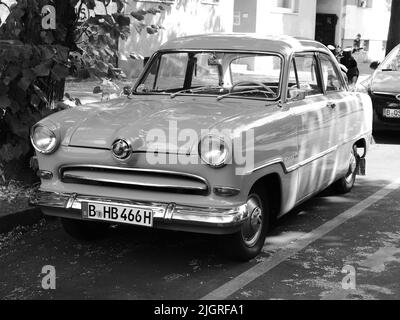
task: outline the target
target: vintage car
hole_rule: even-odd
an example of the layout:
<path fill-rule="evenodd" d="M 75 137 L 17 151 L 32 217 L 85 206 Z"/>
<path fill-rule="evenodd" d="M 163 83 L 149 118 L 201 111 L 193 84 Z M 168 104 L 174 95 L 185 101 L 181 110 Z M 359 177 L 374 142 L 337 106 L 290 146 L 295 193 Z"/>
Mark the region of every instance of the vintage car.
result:
<path fill-rule="evenodd" d="M 262 251 L 267 233 L 273 221 L 332 184 L 338 192 L 345 193 L 352 189 L 358 172 L 362 173 L 372 131 L 372 104 L 367 94 L 349 92 L 335 58 L 327 48 L 318 42 L 284 36 L 269 36 L 238 34 L 212 34 L 183 37 L 167 43 L 151 57 L 139 79 L 127 95 L 109 102 L 82 106 L 59 112 L 41 121 L 32 128 L 31 141 L 37 152 L 41 189 L 33 201 L 46 215 L 59 216 L 66 231 L 78 239 L 92 239 L 103 235 L 111 224 L 125 223 L 140 226 L 219 235 L 226 252 L 240 260 L 252 259 Z"/>
<path fill-rule="evenodd" d="M 368 93 L 372 99 L 374 112 L 373 115 L 373 125 L 374 131 L 393 131 L 400 130 L 400 44 L 392 50 L 381 64 L 373 62 L 370 67 L 376 70 L 371 77 L 361 83 L 358 87 L 358 91 Z"/>

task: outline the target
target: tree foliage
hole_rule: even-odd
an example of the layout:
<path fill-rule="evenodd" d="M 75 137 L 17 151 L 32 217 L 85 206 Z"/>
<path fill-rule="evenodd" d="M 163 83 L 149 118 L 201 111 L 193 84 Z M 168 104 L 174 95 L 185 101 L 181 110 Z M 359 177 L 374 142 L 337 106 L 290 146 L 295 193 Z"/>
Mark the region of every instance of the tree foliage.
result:
<path fill-rule="evenodd" d="M 125 14 L 126 1 L 122 0 L 19 0 L 9 8 L 10 13 L 0 28 L 0 169 L 13 160 L 24 158 L 32 151 L 29 140 L 29 131 L 32 125 L 51 112 L 60 110 L 55 102 L 62 99 L 64 94 L 64 80 L 69 74 L 83 69 L 94 76 L 113 78 L 125 75 L 115 67 L 115 61 L 119 58 L 118 45 L 119 38 L 125 40 L 130 36 L 131 26 L 133 24 L 137 32 L 145 31 L 149 34 L 156 34 L 162 27 L 157 25 L 148 25 L 145 21 L 146 15 L 155 15 L 165 10 L 164 6 L 160 5 L 147 10 L 139 10 Z M 47 30 L 42 28 L 43 8 L 47 4 L 56 8 L 56 28 Z M 104 7 L 104 14 L 86 16 L 100 4 Z M 111 1 L 115 3 L 116 11 L 107 12 Z M 0 5 L 4 5 L 0 0 Z"/>

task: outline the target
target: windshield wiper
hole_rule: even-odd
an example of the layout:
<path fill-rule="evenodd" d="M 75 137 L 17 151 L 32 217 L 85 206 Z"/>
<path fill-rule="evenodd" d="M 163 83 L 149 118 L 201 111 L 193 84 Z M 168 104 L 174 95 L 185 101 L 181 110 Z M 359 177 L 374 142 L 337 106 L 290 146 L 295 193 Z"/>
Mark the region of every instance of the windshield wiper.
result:
<path fill-rule="evenodd" d="M 173 99 L 177 96 L 181 94 L 188 93 L 195 93 L 210 90 L 223 90 L 224 88 L 220 86 L 202 86 L 204 87 L 200 87 L 192 89 L 186 89 L 173 93 L 170 95 L 171 99 Z"/>
<path fill-rule="evenodd" d="M 270 98 L 271 93 L 268 93 L 270 92 L 259 89 L 253 89 L 249 90 L 240 92 L 231 92 L 217 97 L 217 101 L 220 101 L 228 97 L 235 95 L 239 95 L 255 93 L 262 93 L 264 94 L 266 98 Z M 276 98 L 275 96 L 274 98 Z"/>

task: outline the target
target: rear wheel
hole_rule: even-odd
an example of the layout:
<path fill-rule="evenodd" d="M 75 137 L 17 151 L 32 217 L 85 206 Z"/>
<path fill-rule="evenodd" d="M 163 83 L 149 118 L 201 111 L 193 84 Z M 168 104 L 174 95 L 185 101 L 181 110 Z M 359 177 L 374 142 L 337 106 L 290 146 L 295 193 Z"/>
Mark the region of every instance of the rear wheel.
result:
<path fill-rule="evenodd" d="M 348 170 L 345 176 L 336 182 L 333 186 L 336 191 L 340 194 L 344 194 L 348 193 L 353 189 L 355 182 L 357 173 L 358 159 L 357 147 L 354 145 L 351 151 Z"/>
<path fill-rule="evenodd" d="M 225 252 L 233 259 L 241 261 L 247 261 L 256 257 L 261 251 L 264 245 L 270 222 L 270 206 L 268 202 L 265 198 L 266 195 L 259 191 L 250 192 L 247 202 L 247 209 L 249 217 L 242 227 L 240 231 L 234 234 L 225 237 L 223 245 Z"/>
<path fill-rule="evenodd" d="M 77 220 L 64 218 L 61 218 L 61 222 L 63 227 L 67 234 L 76 239 L 79 240 L 89 241 L 101 239 L 106 235 L 109 228 L 109 224 L 92 221 Z"/>

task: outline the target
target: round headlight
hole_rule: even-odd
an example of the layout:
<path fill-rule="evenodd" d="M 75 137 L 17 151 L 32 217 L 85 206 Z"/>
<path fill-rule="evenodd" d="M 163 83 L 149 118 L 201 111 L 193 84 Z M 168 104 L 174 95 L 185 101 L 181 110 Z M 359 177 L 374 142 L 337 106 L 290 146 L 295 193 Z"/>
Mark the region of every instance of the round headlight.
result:
<path fill-rule="evenodd" d="M 215 168 L 219 168 L 225 166 L 229 159 L 230 155 L 230 151 L 228 146 L 226 142 L 221 138 L 213 136 L 205 136 L 201 141 L 199 145 L 199 154 L 202 160 L 207 164 Z"/>
<path fill-rule="evenodd" d="M 57 142 L 57 138 L 55 133 L 47 127 L 42 125 L 38 125 L 33 128 L 31 136 L 31 140 L 32 144 L 37 151 L 44 154 L 49 154 L 53 152 L 54 152 L 57 147 L 58 143 Z"/>

